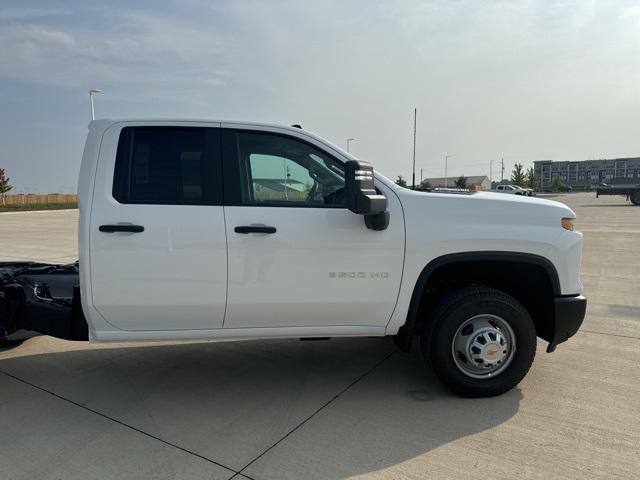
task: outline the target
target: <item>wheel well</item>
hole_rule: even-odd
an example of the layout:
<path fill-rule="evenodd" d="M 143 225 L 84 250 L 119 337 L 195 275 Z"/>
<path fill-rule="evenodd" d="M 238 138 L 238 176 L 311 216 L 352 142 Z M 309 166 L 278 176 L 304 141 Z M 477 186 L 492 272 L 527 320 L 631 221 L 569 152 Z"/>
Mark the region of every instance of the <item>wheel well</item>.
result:
<path fill-rule="evenodd" d="M 532 255 L 506 254 L 479 254 L 474 257 L 465 258 L 432 262 L 424 269 L 416 285 L 406 323 L 400 330 L 396 339 L 399 347 L 405 351 L 409 350 L 414 335 L 421 333 L 424 323 L 430 321 L 430 313 L 441 298 L 451 291 L 470 286 L 485 286 L 498 289 L 516 298 L 530 314 L 534 322 L 537 335 L 542 338 L 548 340 L 552 337 L 554 329 L 554 311 L 553 296 L 559 294 L 559 284 L 556 271 L 552 264 L 542 257 Z"/>

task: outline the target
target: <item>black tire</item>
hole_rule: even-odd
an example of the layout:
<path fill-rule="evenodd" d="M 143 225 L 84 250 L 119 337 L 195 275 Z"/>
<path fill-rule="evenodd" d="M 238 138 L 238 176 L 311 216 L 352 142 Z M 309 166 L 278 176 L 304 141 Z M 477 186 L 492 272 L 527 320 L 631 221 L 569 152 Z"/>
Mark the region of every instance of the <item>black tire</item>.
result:
<path fill-rule="evenodd" d="M 635 205 L 638 206 L 640 206 L 640 191 L 633 193 L 630 197 L 631 202 Z"/>
<path fill-rule="evenodd" d="M 0 327 L 0 348 L 1 348 L 5 346 L 10 342 L 6 339 L 9 335 L 9 331 L 5 329 Z"/>
<path fill-rule="evenodd" d="M 427 320 L 428 326 L 424 328 L 421 343 L 424 360 L 430 362 L 434 372 L 445 386 L 455 393 L 465 397 L 487 397 L 499 395 L 513 389 L 526 375 L 534 359 L 536 350 L 536 333 L 534 324 L 529 314 L 516 299 L 499 290 L 485 287 L 469 287 L 451 293 L 441 300 Z M 454 339 L 459 329 L 467 322 L 478 315 L 488 315 L 499 318 L 511 329 L 515 342 L 515 347 L 509 357 L 505 360 L 501 370 L 497 369 L 495 375 L 481 378 L 473 378 L 455 363 L 461 361 L 454 358 Z"/>

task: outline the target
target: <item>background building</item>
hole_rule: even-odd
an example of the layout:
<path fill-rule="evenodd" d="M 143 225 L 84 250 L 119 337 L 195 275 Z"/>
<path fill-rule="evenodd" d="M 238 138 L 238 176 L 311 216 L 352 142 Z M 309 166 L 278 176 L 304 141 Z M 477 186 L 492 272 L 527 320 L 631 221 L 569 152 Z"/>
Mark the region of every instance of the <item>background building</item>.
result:
<path fill-rule="evenodd" d="M 491 182 L 487 176 L 467 176 L 467 188 L 470 190 L 490 190 L 491 186 Z M 421 185 L 422 187 L 429 186 L 432 188 L 445 188 L 445 177 L 439 178 L 427 178 L 422 181 Z M 455 183 L 458 178 L 457 176 L 455 177 L 446 177 L 446 186 L 449 188 L 455 188 Z"/>
<path fill-rule="evenodd" d="M 534 170 L 540 182 L 540 188 L 544 190 L 551 189 L 555 178 L 559 177 L 563 186 L 570 186 L 574 189 L 588 189 L 601 183 L 614 184 L 640 184 L 640 157 L 576 161 L 558 161 L 546 160 L 534 162 Z"/>

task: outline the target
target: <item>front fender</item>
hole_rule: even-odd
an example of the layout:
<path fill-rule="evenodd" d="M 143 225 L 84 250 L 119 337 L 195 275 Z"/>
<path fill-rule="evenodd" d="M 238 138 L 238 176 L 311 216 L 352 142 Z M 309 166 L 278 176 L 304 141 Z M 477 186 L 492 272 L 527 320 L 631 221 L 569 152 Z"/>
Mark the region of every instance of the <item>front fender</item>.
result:
<path fill-rule="evenodd" d="M 418 318 L 419 309 L 427 283 L 433 274 L 444 265 L 474 261 L 502 261 L 528 263 L 542 267 L 547 273 L 551 286 L 553 295 L 561 296 L 561 286 L 557 271 L 553 263 L 548 259 L 539 255 L 515 252 L 479 251 L 477 252 L 464 252 L 444 255 L 433 260 L 423 268 L 414 286 L 405 323 L 399 329 L 394 338 L 399 349 L 405 352 L 410 350 Z"/>

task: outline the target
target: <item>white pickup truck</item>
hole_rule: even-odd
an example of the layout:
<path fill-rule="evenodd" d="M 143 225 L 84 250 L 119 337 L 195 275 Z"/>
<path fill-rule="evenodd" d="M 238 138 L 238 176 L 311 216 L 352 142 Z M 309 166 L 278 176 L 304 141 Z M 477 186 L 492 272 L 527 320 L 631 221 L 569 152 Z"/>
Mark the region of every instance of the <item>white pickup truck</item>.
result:
<path fill-rule="evenodd" d="M 500 185 L 497 185 L 496 189 L 492 190 L 493 192 L 510 194 L 514 195 L 529 196 L 533 196 L 533 189 L 528 188 L 524 188 L 517 185 L 509 185 L 504 184 Z"/>
<path fill-rule="evenodd" d="M 549 342 L 548 352 L 577 332 L 587 309 L 579 276 L 582 234 L 573 230 L 574 211 L 554 201 L 481 192 L 421 192 L 402 188 L 331 143 L 301 129 L 254 123 L 194 121 L 101 120 L 90 123 L 79 179 L 79 262 L 69 266 L 26 262 L 0 263 L 0 337 L 22 328 L 72 340 L 106 341 L 281 337 L 318 338 L 345 336 L 393 336 L 400 350 L 408 351 L 418 336 L 424 356 L 444 384 L 463 396 L 491 396 L 510 390 L 525 376 L 535 356 L 537 336 Z"/>

